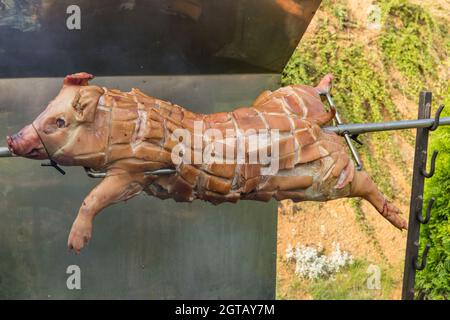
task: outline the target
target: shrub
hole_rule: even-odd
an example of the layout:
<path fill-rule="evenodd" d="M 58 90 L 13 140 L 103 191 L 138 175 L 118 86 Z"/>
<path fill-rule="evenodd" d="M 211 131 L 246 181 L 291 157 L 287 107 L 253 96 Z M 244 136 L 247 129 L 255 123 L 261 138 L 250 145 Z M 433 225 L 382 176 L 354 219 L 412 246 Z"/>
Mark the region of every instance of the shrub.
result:
<path fill-rule="evenodd" d="M 422 249 L 425 243 L 431 243 L 431 248 L 428 255 L 427 267 L 422 271 L 418 271 L 416 287 L 419 294 L 427 299 L 446 299 L 450 298 L 450 198 L 450 127 L 440 127 L 431 137 L 431 141 L 430 150 L 438 150 L 439 154 L 436 161 L 436 167 L 435 176 L 426 182 L 425 201 L 425 205 L 431 197 L 435 197 L 436 201 L 433 207 L 429 223 L 421 227 L 421 236 L 420 241 Z M 448 89 L 445 101 L 447 108 L 445 115 L 450 116 L 450 93 Z"/>

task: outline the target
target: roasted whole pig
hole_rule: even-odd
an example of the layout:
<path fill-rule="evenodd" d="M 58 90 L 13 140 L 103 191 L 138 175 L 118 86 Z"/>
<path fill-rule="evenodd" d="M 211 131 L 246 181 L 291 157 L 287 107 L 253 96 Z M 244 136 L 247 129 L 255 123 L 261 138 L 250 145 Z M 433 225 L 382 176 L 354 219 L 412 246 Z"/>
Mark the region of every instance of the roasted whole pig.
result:
<path fill-rule="evenodd" d="M 126 92 L 87 84 L 94 77 L 86 72 L 66 76 L 61 92 L 34 121 L 16 134 L 7 138 L 9 149 L 15 155 L 33 159 L 50 159 L 61 165 L 80 166 L 106 172 L 106 176 L 85 198 L 70 232 L 68 246 L 78 253 L 91 238 L 94 217 L 103 209 L 111 204 L 132 198 L 142 192 L 163 199 L 172 198 L 176 201 L 191 201 L 199 199 L 216 204 L 241 200 L 257 200 L 262 201 L 290 199 L 294 201 L 324 201 L 345 197 L 361 197 L 369 201 L 381 215 L 399 229 L 406 229 L 406 222 L 398 216 L 399 210 L 388 202 L 365 172 L 355 170 L 353 162 L 349 159 L 343 138 L 320 128 L 334 117 L 334 110 L 326 111 L 319 94 L 329 92 L 333 76 L 326 75 L 316 87 L 300 85 L 284 87 L 273 92 L 267 91 L 261 94 L 251 106 L 208 115 L 193 113 L 177 105 L 146 95 L 137 89 Z M 173 173 L 166 175 L 153 174 L 157 169 L 173 169 Z"/>

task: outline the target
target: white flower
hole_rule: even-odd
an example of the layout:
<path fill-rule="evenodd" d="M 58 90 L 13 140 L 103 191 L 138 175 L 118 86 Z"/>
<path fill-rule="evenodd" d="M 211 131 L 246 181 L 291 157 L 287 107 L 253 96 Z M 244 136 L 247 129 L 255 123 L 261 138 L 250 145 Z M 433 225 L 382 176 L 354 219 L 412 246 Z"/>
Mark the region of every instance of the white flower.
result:
<path fill-rule="evenodd" d="M 333 274 L 340 271 L 341 268 L 353 263 L 352 257 L 348 252 L 340 250 L 339 244 L 333 244 L 334 249 L 330 256 L 323 255 L 323 250 L 321 247 L 317 248 L 310 246 L 296 245 L 295 251 L 290 243 L 286 251 L 286 259 L 289 261 L 295 260 L 296 264 L 295 272 L 298 276 L 309 279 L 315 279 L 323 277 L 329 277 Z"/>

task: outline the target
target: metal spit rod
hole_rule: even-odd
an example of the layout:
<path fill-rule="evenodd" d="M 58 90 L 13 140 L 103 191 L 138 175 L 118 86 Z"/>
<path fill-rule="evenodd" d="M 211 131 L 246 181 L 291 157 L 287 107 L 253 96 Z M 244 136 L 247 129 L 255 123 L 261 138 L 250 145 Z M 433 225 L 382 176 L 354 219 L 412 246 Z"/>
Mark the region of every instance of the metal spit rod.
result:
<path fill-rule="evenodd" d="M 6 147 L 0 147 L 0 157 L 11 157 L 13 156 L 9 149 Z"/>
<path fill-rule="evenodd" d="M 166 169 L 160 169 L 152 171 L 148 171 L 144 172 L 145 176 L 158 176 L 174 174 L 177 170 L 168 168 Z M 88 176 L 92 178 L 105 178 L 106 176 L 106 172 L 99 171 L 95 171 L 90 168 L 85 168 L 85 171 Z"/>
<path fill-rule="evenodd" d="M 432 118 L 427 119 L 413 120 L 404 120 L 385 122 L 374 123 L 352 124 L 338 124 L 335 126 L 326 126 L 322 127 L 322 129 L 333 132 L 339 135 L 343 136 L 346 134 L 359 134 L 375 132 L 386 131 L 402 130 L 406 129 L 423 128 L 427 128 L 432 127 L 436 120 Z M 0 157 L 11 157 L 13 156 L 7 147 L 0 147 Z M 445 117 L 439 119 L 439 126 L 450 125 L 450 117 Z"/>
<path fill-rule="evenodd" d="M 350 135 L 356 135 L 364 133 L 409 129 L 418 128 L 429 128 L 433 126 L 437 120 L 439 122 L 439 126 L 446 125 L 450 125 L 450 117 L 445 117 L 438 120 L 432 118 L 416 120 L 404 120 L 387 122 L 375 123 L 353 124 L 338 124 L 335 126 L 326 126 L 321 128 L 330 131 L 347 138 L 351 140 Z M 148 172 L 148 174 L 159 175 L 171 174 L 175 171 L 172 169 L 162 169 L 159 170 Z M 106 173 L 89 170 L 87 173 L 91 178 L 103 178 Z M 7 147 L 0 147 L 0 157 L 14 157 Z M 340 122 L 340 118 L 336 118 L 337 122 Z M 354 146 L 351 142 L 348 146 Z"/>
<path fill-rule="evenodd" d="M 330 126 L 322 127 L 323 129 L 334 132 L 339 135 L 344 135 L 345 133 L 354 134 L 360 134 L 364 133 L 385 131 L 400 130 L 418 128 L 427 128 L 432 127 L 436 120 L 430 117 L 429 119 L 411 120 L 405 120 L 386 122 L 375 123 L 353 124 L 339 124 L 335 126 Z M 450 117 L 439 118 L 439 126 L 446 125 L 450 125 Z"/>

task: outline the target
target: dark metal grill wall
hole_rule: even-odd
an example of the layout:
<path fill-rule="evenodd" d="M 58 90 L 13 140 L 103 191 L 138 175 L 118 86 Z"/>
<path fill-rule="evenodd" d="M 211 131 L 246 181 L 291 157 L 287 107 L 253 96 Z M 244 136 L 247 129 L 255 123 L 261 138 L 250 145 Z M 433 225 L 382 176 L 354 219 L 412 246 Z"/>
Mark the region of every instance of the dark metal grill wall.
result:
<path fill-rule="evenodd" d="M 320 1 L 266 0 L 98 0 L 1 0 L 0 13 L 0 76 L 8 77 L 27 76 L 63 76 L 76 70 L 85 69 L 97 75 L 164 74 L 195 74 L 280 72 L 300 39 Z M 66 26 L 66 7 L 76 4 L 81 8 L 81 30 L 69 31 Z"/>
<path fill-rule="evenodd" d="M 0 0 L 0 137 L 15 132 L 35 118 L 58 92 L 65 74 L 84 70 L 99 76 L 93 83 L 126 90 L 136 86 L 147 93 L 179 104 L 198 112 L 217 112 L 248 104 L 263 90 L 277 88 L 280 73 L 306 28 L 320 1 L 268 0 L 186 0 L 122 1 Z M 276 203 L 243 202 L 216 206 L 197 201 L 191 204 L 176 203 L 171 200 L 162 201 L 143 195 L 130 201 L 108 208 L 95 220 L 92 244 L 79 256 L 70 255 L 66 248 L 67 237 L 73 220 L 84 197 L 97 182 L 85 176 L 81 168 L 69 168 L 66 177 L 29 159 L 1 159 L 0 167 L 0 298 L 158 298 L 275 298 L 276 236 Z M 81 7 L 81 31 L 69 31 L 66 27 L 66 8 L 73 3 Z M 81 268 L 81 290 L 68 290 L 66 286 L 66 268 L 73 263 Z"/>

